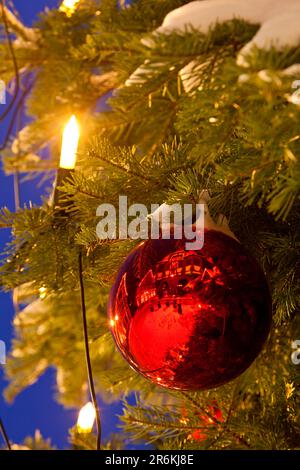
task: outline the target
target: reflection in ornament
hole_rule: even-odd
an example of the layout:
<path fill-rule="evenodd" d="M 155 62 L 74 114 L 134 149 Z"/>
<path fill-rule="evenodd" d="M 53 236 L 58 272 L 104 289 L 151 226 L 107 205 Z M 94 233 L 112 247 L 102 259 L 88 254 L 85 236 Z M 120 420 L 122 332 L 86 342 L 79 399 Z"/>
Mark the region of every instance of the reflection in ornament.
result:
<path fill-rule="evenodd" d="M 185 251 L 185 240 L 149 240 L 132 252 L 120 269 L 119 275 L 111 294 L 109 312 L 112 333 L 119 348 L 130 364 L 141 373 L 154 382 L 162 386 L 175 389 L 202 389 L 211 388 L 227 382 L 243 372 L 257 356 L 269 332 L 271 316 L 269 291 L 264 275 L 255 261 L 237 241 L 222 233 L 212 230 L 206 230 L 204 246 L 201 250 Z"/>

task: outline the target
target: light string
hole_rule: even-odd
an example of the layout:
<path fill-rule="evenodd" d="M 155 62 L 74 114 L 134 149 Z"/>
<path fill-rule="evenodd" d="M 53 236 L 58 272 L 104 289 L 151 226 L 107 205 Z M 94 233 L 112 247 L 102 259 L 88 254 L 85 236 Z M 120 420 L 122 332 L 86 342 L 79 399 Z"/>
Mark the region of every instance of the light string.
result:
<path fill-rule="evenodd" d="M 2 18 L 4 26 L 5 34 L 8 42 L 8 46 L 10 51 L 13 63 L 15 75 L 15 82 L 14 93 L 11 101 L 5 110 L 0 117 L 0 121 L 4 120 L 7 116 L 13 107 L 17 99 L 19 93 L 20 87 L 20 80 L 19 71 L 12 41 L 9 30 L 8 23 L 5 11 L 5 0 L 0 0 L 1 4 L 2 14 Z"/>
<path fill-rule="evenodd" d="M 0 151 L 5 149 L 14 128 L 15 121 L 19 118 L 22 107 L 29 92 L 31 91 L 34 82 L 25 86 L 22 94 L 18 101 L 19 94 L 21 87 L 20 75 L 17 62 L 7 20 L 5 9 L 5 0 L 0 0 L 3 25 L 13 63 L 15 75 L 15 84 L 13 96 L 9 104 L 0 117 L 0 121 L 5 119 L 13 108 L 17 101 L 17 104 L 9 123 L 8 129 L 5 136 L 4 141 L 0 146 Z M 96 395 L 92 368 L 90 355 L 88 333 L 85 297 L 83 274 L 82 252 L 80 250 L 79 259 L 79 274 L 82 315 L 83 331 L 88 380 L 90 392 L 96 416 L 97 434 L 96 450 L 101 450 L 101 421 L 99 408 Z M 16 212 L 20 207 L 20 187 L 19 174 L 17 170 L 14 176 L 14 192 L 15 206 Z M 6 444 L 8 450 L 12 450 L 10 442 L 3 422 L 0 417 L 0 431 Z"/>
<path fill-rule="evenodd" d="M 87 318 L 86 311 L 85 295 L 83 275 L 82 250 L 80 250 L 78 261 L 79 272 L 80 290 L 81 299 L 82 315 L 82 319 L 84 336 L 84 340 L 86 360 L 88 377 L 90 392 L 92 400 L 96 415 L 97 434 L 97 438 L 96 449 L 101 451 L 101 423 L 100 412 L 97 400 L 94 383 L 90 354 L 88 334 Z"/>
<path fill-rule="evenodd" d="M 11 445 L 9 440 L 8 435 L 3 422 L 0 416 L 0 430 L 7 447 L 8 450 L 12 450 Z"/>

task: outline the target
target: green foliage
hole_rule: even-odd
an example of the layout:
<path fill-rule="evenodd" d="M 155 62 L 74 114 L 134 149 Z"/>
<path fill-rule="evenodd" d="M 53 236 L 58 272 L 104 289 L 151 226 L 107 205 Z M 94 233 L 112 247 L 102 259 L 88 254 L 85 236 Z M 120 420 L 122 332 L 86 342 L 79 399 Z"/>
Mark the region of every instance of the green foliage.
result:
<path fill-rule="evenodd" d="M 51 443 L 50 439 L 44 439 L 41 434 L 39 430 L 36 430 L 34 435 L 33 437 L 29 436 L 25 438 L 22 444 L 12 444 L 11 447 L 13 451 L 24 451 L 33 450 L 37 451 L 44 450 L 50 451 L 48 450 L 56 450 L 56 448 L 55 447 L 51 445 Z M 1 450 L 5 450 L 2 448 L 0 448 Z"/>
<path fill-rule="evenodd" d="M 294 449 L 299 447 L 299 372 L 291 360 L 291 342 L 300 337 L 299 300 L 300 243 L 299 200 L 300 178 L 299 155 L 299 128 L 300 106 L 292 102 L 294 77 L 282 74 L 283 69 L 300 60 L 300 48 L 282 51 L 255 51 L 247 71 L 236 64 L 236 53 L 256 32 L 257 26 L 235 21 L 217 25 L 204 35 L 190 28 L 183 33 L 173 33 L 167 36 L 150 34 L 162 21 L 167 12 L 187 2 L 178 0 L 137 0 L 128 8 L 118 8 L 115 0 L 85 1 L 70 19 L 57 10 L 45 13 L 38 22 L 39 40 L 33 47 L 19 45 L 16 52 L 19 65 L 35 76 L 34 86 L 27 103 L 27 111 L 34 119 L 17 154 L 8 146 L 3 155 L 4 166 L 8 172 L 44 173 L 57 167 L 61 128 L 71 113 L 76 113 L 82 123 L 82 139 L 76 171 L 60 188 L 60 202 L 68 205 L 64 214 L 45 202 L 41 208 L 29 207 L 13 213 L 4 208 L 0 217 L 0 228 L 12 228 L 13 238 L 5 253 L 0 273 L 1 283 L 5 289 L 15 289 L 21 306 L 14 319 L 15 338 L 6 369 L 10 384 L 5 394 L 8 400 L 33 383 L 49 366 L 57 370 L 57 399 L 66 406 L 79 406 L 86 400 L 87 387 L 82 336 L 78 259 L 80 249 L 84 255 L 84 273 L 90 346 L 97 391 L 109 402 L 137 393 L 135 405 L 124 401 L 122 438 L 113 436 L 106 448 L 122 448 L 126 438 L 149 441 L 158 448 L 193 449 Z M 272 292 L 274 312 L 274 328 L 262 354 L 244 374 L 230 384 L 212 391 L 195 393 L 171 393 L 156 387 L 133 371 L 116 350 L 108 330 L 106 308 L 110 287 L 120 265 L 137 241 L 99 240 L 96 235 L 96 209 L 102 201 L 117 206 L 119 195 L 127 195 L 129 204 L 142 201 L 149 209 L 151 204 L 167 202 L 197 202 L 203 188 L 210 192 L 209 208 L 213 216 L 225 214 L 234 233 L 259 261 L 267 276 Z M 75 448 L 93 448 L 94 435 L 80 436 L 73 429 L 70 441 Z M 0 51 L 3 76 L 11 79 L 12 69 L 6 46 L 2 41 Z M 98 99 L 106 97 L 113 88 L 109 111 L 95 112 Z M 51 160 L 46 160 L 39 151 L 47 143 L 51 146 Z M 190 66 L 193 83 L 182 75 L 182 68 Z M 214 415 L 215 407 L 221 412 L 222 420 Z"/>
<path fill-rule="evenodd" d="M 70 430 L 70 437 L 69 439 L 73 450 L 95 450 L 96 440 L 96 435 L 93 433 L 79 433 L 76 427 Z M 122 450 L 126 449 L 126 444 L 124 439 L 119 432 L 118 434 L 111 434 L 106 442 L 102 443 L 101 450 Z"/>
<path fill-rule="evenodd" d="M 37 429 L 33 438 L 31 437 L 27 437 L 24 441 L 24 447 L 28 449 L 25 450 L 55 450 L 55 447 L 52 446 L 50 440 L 48 439 L 43 439 L 43 438 L 41 434 Z M 19 449 L 22 450 L 22 449 L 23 448 Z"/>

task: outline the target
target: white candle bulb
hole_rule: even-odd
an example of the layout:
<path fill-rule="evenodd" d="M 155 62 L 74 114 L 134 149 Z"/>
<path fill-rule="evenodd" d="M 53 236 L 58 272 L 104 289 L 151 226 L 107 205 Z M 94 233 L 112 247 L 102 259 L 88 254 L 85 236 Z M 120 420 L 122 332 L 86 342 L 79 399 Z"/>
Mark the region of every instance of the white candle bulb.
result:
<path fill-rule="evenodd" d="M 60 168 L 67 169 L 71 170 L 75 168 L 76 163 L 76 159 L 80 134 L 79 127 L 75 116 L 73 115 L 70 119 L 64 130 L 63 134 L 61 154 L 60 161 Z"/>
<path fill-rule="evenodd" d="M 79 433 L 87 433 L 91 432 L 93 427 L 96 416 L 95 410 L 93 404 L 89 401 L 87 404 L 82 407 L 79 413 L 78 419 L 77 422 L 77 429 Z"/>
<path fill-rule="evenodd" d="M 71 16 L 74 12 L 76 8 L 76 7 L 80 0 L 64 0 L 61 5 L 60 8 L 60 10 L 64 12 L 67 16 Z"/>

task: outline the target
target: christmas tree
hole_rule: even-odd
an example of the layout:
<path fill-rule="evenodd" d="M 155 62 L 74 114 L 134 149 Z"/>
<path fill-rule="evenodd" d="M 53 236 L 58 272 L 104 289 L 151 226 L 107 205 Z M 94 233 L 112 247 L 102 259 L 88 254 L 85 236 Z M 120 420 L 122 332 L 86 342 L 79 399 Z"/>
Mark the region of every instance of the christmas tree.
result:
<path fill-rule="evenodd" d="M 192 17 L 189 10 L 175 10 L 190 2 L 182 0 L 137 0 L 130 2 L 111 0 L 64 2 L 59 9 L 46 11 L 32 29 L 25 27 L 10 8 L 2 1 L 1 80 L 13 84 L 9 107 L 15 111 L 0 153 L 7 174 L 26 174 L 35 185 L 38 178 L 49 182 L 43 205 L 18 208 L 15 212 L 2 208 L 0 227 L 12 229 L 13 239 L 6 250 L 0 273 L 1 286 L 14 292 L 16 311 L 14 322 L 15 337 L 5 370 L 10 382 L 5 394 L 8 401 L 35 382 L 47 368 L 54 367 L 57 372 L 56 399 L 66 407 L 79 407 L 88 400 L 90 390 L 96 408 L 96 394 L 109 401 L 123 399 L 122 430 L 101 445 L 106 449 L 123 449 L 130 438 L 135 446 L 142 441 L 161 449 L 213 449 L 278 450 L 299 448 L 300 433 L 298 343 L 300 337 L 299 300 L 300 239 L 299 88 L 300 38 L 280 29 L 280 44 L 266 42 L 257 1 L 248 11 L 220 13 L 201 30 L 196 24 L 201 15 Z M 126 195 L 129 204 L 142 203 L 151 211 L 151 204 L 198 204 L 204 189 L 209 196 L 206 201 L 212 218 L 225 216 L 234 235 L 257 261 L 264 272 L 271 291 L 273 311 L 271 331 L 262 351 L 245 372 L 222 386 L 202 391 L 172 390 L 158 386 L 130 367 L 115 346 L 107 317 L 109 293 L 121 265 L 140 240 L 113 238 L 102 240 L 97 235 L 97 208 L 104 203 L 119 208 L 119 195 Z M 99 421 L 97 434 L 78 427 L 69 433 L 73 447 L 81 449 L 100 447 Z M 77 162 L 62 164 L 61 132 L 69 121 L 72 138 L 77 132 L 77 141 L 72 143 Z M 278 10 L 279 1 L 274 0 L 276 19 L 284 13 L 299 19 L 299 8 L 292 0 Z M 19 111 L 23 106 L 33 121 L 24 128 L 14 133 Z M 48 448 L 50 444 L 37 435 L 23 444 L 29 448 Z M 51 197 L 53 176 L 57 173 L 57 180 Z M 221 7 L 227 1 L 217 1 Z"/>

